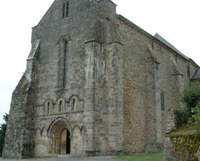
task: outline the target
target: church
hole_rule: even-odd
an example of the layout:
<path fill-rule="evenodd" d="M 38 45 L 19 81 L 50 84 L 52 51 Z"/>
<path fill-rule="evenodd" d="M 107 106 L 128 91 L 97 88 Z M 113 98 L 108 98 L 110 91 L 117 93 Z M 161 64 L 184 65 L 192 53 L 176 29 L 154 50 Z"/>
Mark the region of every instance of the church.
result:
<path fill-rule="evenodd" d="M 13 93 L 3 154 L 3 158 L 17 158 L 48 157 L 61 155 L 80 156 L 90 156 L 128 154 L 146 152 L 155 152 L 164 149 L 165 133 L 174 127 L 174 110 L 181 107 L 180 98 L 181 93 L 192 79 L 200 79 L 194 75 L 199 72 L 199 67 L 194 61 L 183 54 L 157 33 L 153 36 L 122 16 L 116 13 L 116 5 L 110 0 L 55 0 L 38 25 L 32 28 L 32 47 L 28 57 L 26 70 Z"/>

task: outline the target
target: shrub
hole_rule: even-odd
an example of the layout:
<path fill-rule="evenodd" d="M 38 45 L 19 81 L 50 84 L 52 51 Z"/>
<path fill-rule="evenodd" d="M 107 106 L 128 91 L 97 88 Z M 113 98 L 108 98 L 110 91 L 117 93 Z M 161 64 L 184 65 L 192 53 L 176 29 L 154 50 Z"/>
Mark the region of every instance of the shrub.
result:
<path fill-rule="evenodd" d="M 6 132 L 7 123 L 8 119 L 8 114 L 6 114 L 5 113 L 4 118 L 5 123 L 1 124 L 0 127 L 0 156 L 2 156 L 3 146 L 4 144 L 4 140 Z"/>
<path fill-rule="evenodd" d="M 197 104 L 199 107 L 200 105 L 198 105 L 198 102 L 200 102 L 200 85 L 198 81 L 198 83 L 194 83 L 190 84 L 190 86 L 183 91 L 182 102 L 184 102 L 186 106 L 185 108 L 176 110 L 175 113 L 176 119 L 176 123 L 177 127 L 181 127 L 179 126 L 189 123 L 196 122 L 197 118 L 198 118 L 198 114 L 195 113 L 198 113 L 198 109 L 196 109 Z"/>
<path fill-rule="evenodd" d="M 190 116 L 192 116 L 192 109 L 196 107 L 197 104 L 200 100 L 200 87 L 199 82 L 197 83 L 192 83 L 189 87 L 184 90 L 182 100 L 186 105 L 186 106 L 189 110 L 190 114 L 189 112 Z"/>
<path fill-rule="evenodd" d="M 194 113 L 191 118 L 190 121 L 190 123 L 195 122 L 196 126 L 197 133 L 200 134 L 200 100 L 194 109 L 193 108 Z"/>
<path fill-rule="evenodd" d="M 185 109 L 179 109 L 175 111 L 176 121 L 176 125 L 178 129 L 181 125 L 189 123 L 188 122 L 189 117 L 190 119 L 190 110 L 189 112 L 188 108 L 183 108 Z"/>

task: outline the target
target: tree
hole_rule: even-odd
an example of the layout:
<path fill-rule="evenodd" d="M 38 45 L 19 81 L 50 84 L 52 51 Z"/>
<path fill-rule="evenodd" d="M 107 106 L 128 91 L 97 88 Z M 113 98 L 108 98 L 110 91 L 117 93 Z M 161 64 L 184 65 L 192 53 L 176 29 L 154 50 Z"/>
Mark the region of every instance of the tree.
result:
<path fill-rule="evenodd" d="M 3 117 L 3 118 L 5 122 L 6 123 L 1 124 L 0 127 L 0 156 L 2 156 L 4 142 L 6 131 L 7 124 L 8 120 L 8 114 L 5 114 Z"/>
<path fill-rule="evenodd" d="M 192 109 L 195 108 L 200 100 L 200 83 L 198 82 L 194 83 L 192 83 L 189 87 L 184 90 L 183 95 L 182 101 L 186 104 L 186 106 L 189 111 L 190 117 L 192 116 Z"/>
<path fill-rule="evenodd" d="M 183 108 L 179 109 L 175 111 L 176 119 L 176 123 L 177 127 L 188 124 L 188 122 L 191 123 L 195 122 L 199 124 L 197 125 L 200 126 L 200 121 L 198 122 L 199 115 L 200 109 L 199 110 L 200 103 L 199 105 L 200 99 L 200 84 L 199 82 L 193 83 L 195 82 L 191 83 L 189 87 L 186 88 L 183 92 L 182 101 L 186 106 Z"/>
<path fill-rule="evenodd" d="M 196 126 L 197 133 L 200 134 L 200 101 L 199 101 L 193 110 L 194 114 L 193 114 L 191 119 L 190 120 L 189 119 L 190 123 L 195 122 Z"/>

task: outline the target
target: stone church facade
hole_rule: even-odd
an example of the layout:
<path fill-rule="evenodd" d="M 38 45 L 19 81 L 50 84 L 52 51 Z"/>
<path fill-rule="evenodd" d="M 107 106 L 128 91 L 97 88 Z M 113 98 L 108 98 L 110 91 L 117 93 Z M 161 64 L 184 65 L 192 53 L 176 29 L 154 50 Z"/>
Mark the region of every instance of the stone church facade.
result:
<path fill-rule="evenodd" d="M 194 61 L 184 55 L 159 35 L 152 36 L 122 16 L 116 14 L 116 5 L 110 0 L 56 0 L 38 24 L 32 30 L 32 48 L 27 60 L 27 68 L 13 93 L 3 154 L 4 158 L 22 158 L 54 156 L 68 154 L 75 156 L 114 155 L 121 153 L 146 152 L 153 152 L 163 149 L 165 132 L 173 128 L 174 124 L 173 110 L 180 107 L 179 98 L 181 91 L 188 85 L 193 74 L 199 67 Z"/>

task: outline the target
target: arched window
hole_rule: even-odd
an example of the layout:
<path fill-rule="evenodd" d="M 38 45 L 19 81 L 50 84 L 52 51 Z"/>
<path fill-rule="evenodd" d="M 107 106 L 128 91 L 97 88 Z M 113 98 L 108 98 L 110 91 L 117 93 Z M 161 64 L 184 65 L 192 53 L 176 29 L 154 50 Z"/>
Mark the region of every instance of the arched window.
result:
<path fill-rule="evenodd" d="M 161 93 L 161 110 L 165 110 L 165 98 L 164 93 Z"/>
<path fill-rule="evenodd" d="M 67 64 L 68 50 L 68 43 L 66 40 L 64 48 L 64 73 L 63 78 L 64 76 L 63 84 L 63 88 L 67 87 L 66 86 L 67 80 Z"/>
<path fill-rule="evenodd" d="M 47 109 L 47 113 L 49 116 L 50 112 L 50 102 L 48 102 Z"/>
<path fill-rule="evenodd" d="M 75 111 L 76 111 L 76 99 L 74 99 L 72 105 L 73 106 L 72 110 Z"/>
<path fill-rule="evenodd" d="M 63 111 L 63 102 L 61 101 L 59 101 L 59 113 L 62 113 Z"/>

